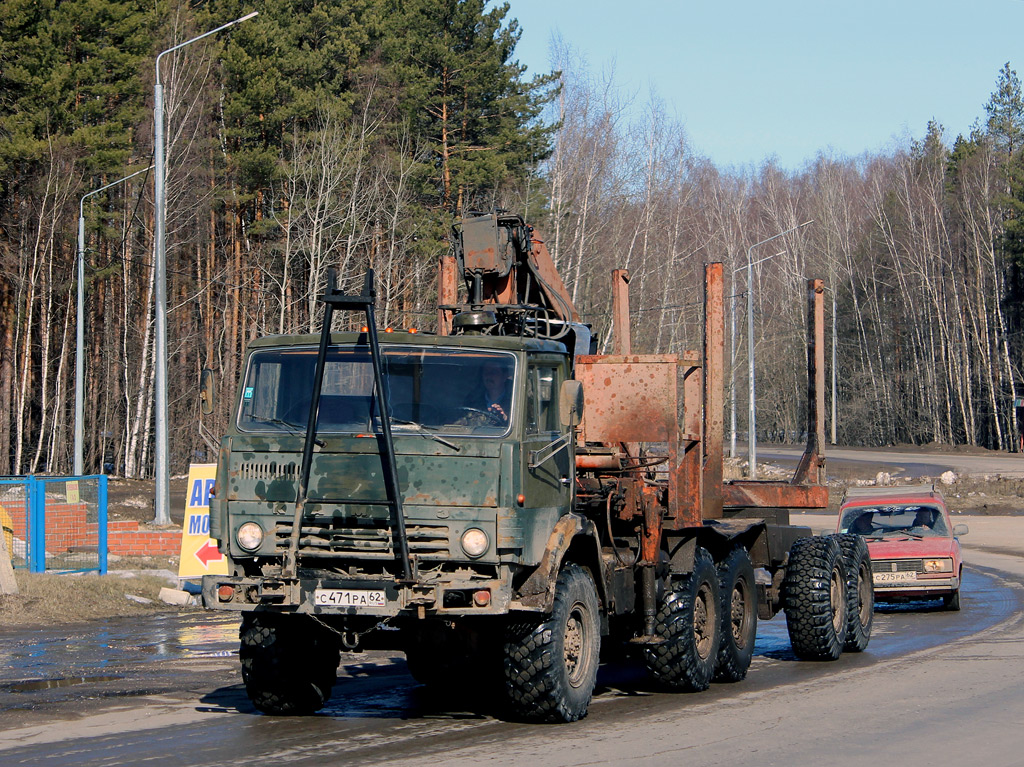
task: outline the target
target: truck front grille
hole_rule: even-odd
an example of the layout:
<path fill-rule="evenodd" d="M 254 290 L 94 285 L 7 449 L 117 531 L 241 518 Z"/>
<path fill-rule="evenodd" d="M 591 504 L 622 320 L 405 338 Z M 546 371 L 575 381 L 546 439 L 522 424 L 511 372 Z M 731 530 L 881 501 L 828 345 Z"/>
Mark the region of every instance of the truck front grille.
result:
<path fill-rule="evenodd" d="M 317 555 L 363 559 L 389 559 L 395 557 L 395 544 L 389 520 L 375 519 L 313 519 L 303 520 L 299 541 L 299 553 L 305 555 Z M 447 525 L 436 525 L 417 523 L 407 523 L 405 527 L 410 552 L 424 558 L 449 556 L 450 531 Z M 275 546 L 277 554 L 286 552 L 292 531 L 292 523 L 280 522 L 275 526 Z"/>
<path fill-rule="evenodd" d="M 241 463 L 238 467 L 238 478 L 245 480 L 268 480 L 283 479 L 294 480 L 298 478 L 298 465 L 294 462 L 282 462 L 267 460 L 269 461 L 248 461 Z"/>
<path fill-rule="evenodd" d="M 907 571 L 924 572 L 923 559 L 893 559 L 891 560 L 872 560 L 872 572 L 902 572 Z"/>

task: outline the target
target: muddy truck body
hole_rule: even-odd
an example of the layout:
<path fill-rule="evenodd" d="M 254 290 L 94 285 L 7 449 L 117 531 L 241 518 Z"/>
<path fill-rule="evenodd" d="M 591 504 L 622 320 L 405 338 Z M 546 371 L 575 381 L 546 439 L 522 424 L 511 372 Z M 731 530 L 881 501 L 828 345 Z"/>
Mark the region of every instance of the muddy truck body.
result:
<path fill-rule="evenodd" d="M 340 652 L 371 648 L 402 650 L 414 677 L 427 685 L 476 687 L 499 693 L 512 716 L 539 721 L 571 721 L 586 715 L 603 645 L 630 648 L 665 689 L 693 691 L 746 676 L 758 622 L 784 609 L 794 650 L 800 657 L 836 660 L 844 650 L 862 651 L 870 636 L 873 601 L 867 550 L 858 536 L 812 536 L 809 528 L 789 524 L 789 510 L 824 508 L 822 288 L 816 280 L 808 286 L 808 446 L 791 482 L 723 481 L 723 304 L 721 263 L 706 266 L 704 349 L 677 354 L 632 355 L 628 337 L 628 274 L 613 273 L 615 354 L 596 355 L 588 326 L 582 325 L 545 248 L 520 217 L 494 214 L 469 217 L 456 229 L 456 255 L 443 259 L 439 282 L 439 334 L 376 331 L 372 272 L 359 296 L 341 294 L 328 278 L 321 335 L 263 337 L 250 345 L 230 427 L 222 442 L 210 511 L 211 533 L 230 562 L 230 575 L 204 577 L 202 598 L 209 609 L 242 611 L 240 662 L 248 695 L 259 710 L 274 714 L 315 712 L 332 694 Z M 332 317 L 338 311 L 357 311 L 366 325 L 358 332 L 331 332 Z M 457 304 L 457 277 L 465 279 L 467 303 Z"/>

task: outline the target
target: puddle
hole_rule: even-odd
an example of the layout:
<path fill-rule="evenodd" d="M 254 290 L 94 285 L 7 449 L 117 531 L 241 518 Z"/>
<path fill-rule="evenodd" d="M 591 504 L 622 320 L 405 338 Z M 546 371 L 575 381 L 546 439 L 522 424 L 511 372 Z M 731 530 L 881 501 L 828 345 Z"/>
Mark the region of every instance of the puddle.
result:
<path fill-rule="evenodd" d="M 238 652 L 238 616 L 194 614 L 190 615 L 165 615 L 142 618 L 114 618 L 84 626 L 0 632 L 0 690 L 11 690 L 6 684 L 19 684 L 28 677 L 53 678 L 57 687 L 65 679 L 94 679 L 99 675 L 108 675 L 123 667 L 162 661 L 225 657 Z"/>
<path fill-rule="evenodd" d="M 33 692 L 43 690 L 67 687 L 82 684 L 116 681 L 123 677 L 116 675 L 108 676 L 92 676 L 70 677 L 55 679 L 37 680 L 5 684 L 0 685 L 0 691 L 7 692 Z"/>

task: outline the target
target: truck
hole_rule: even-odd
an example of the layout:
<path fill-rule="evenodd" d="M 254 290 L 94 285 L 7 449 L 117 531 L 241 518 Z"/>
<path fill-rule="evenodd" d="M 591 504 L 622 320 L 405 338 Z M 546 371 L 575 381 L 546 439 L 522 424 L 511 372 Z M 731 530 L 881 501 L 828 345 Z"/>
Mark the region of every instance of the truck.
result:
<path fill-rule="evenodd" d="M 485 689 L 504 703 L 509 716 L 532 721 L 568 723 L 587 715 L 603 650 L 626 649 L 668 691 L 696 691 L 745 678 L 753 652 L 758 621 L 785 612 L 793 650 L 801 658 L 833 660 L 868 646 L 873 610 L 870 563 L 864 541 L 857 535 L 814 536 L 808 527 L 790 524 L 790 511 L 827 506 L 823 446 L 824 376 L 822 281 L 808 282 L 808 424 L 806 449 L 790 481 L 724 480 L 724 312 L 722 263 L 705 265 L 703 350 L 668 354 L 633 354 L 629 332 L 628 272 L 613 271 L 613 353 L 598 354 L 592 329 L 581 320 L 545 245 L 519 215 L 493 211 L 466 216 L 453 229 L 454 248 L 439 268 L 437 332 L 377 328 L 372 270 L 358 296 L 336 289 L 333 272 L 320 299 L 325 311 L 320 334 L 261 337 L 249 345 L 229 427 L 220 445 L 209 527 L 229 565 L 228 575 L 205 575 L 201 592 L 207 609 L 240 612 L 240 661 L 246 692 L 257 710 L 270 714 L 306 714 L 320 709 L 333 693 L 341 653 L 374 648 L 405 652 L 410 674 L 425 685 L 446 689 Z M 204 372 L 201 391 L 204 413 L 213 409 L 212 375 Z M 349 332 L 331 329 L 336 314 L 352 312 Z"/>

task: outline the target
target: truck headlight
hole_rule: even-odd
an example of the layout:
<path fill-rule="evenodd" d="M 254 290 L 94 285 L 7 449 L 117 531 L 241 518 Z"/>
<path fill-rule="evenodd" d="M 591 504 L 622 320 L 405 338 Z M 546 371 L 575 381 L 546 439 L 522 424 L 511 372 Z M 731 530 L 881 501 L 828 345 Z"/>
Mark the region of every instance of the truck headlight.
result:
<path fill-rule="evenodd" d="M 939 558 L 937 559 L 924 559 L 923 562 L 924 572 L 928 573 L 933 572 L 952 572 L 952 559 L 946 558 Z"/>
<path fill-rule="evenodd" d="M 261 546 L 264 536 L 264 531 L 256 522 L 247 522 L 240 526 L 236 534 L 236 539 L 240 547 L 249 551 L 255 551 Z"/>
<path fill-rule="evenodd" d="M 485 532 L 477 528 L 470 528 L 465 531 L 461 538 L 461 545 L 465 553 L 472 558 L 477 558 L 483 555 L 487 550 L 489 545 L 489 541 Z"/>

